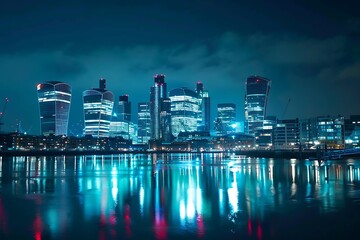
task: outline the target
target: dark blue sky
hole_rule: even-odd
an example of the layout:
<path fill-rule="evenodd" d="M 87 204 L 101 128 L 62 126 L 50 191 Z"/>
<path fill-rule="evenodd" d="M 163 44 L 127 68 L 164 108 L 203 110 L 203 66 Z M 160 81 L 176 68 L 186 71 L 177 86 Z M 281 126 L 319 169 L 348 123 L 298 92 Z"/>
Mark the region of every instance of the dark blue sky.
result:
<path fill-rule="evenodd" d="M 232 102 L 238 106 L 238 120 L 243 120 L 243 111 L 246 77 L 253 74 L 264 76 L 272 80 L 268 109 L 268 115 L 276 115 L 280 118 L 302 118 L 338 114 L 360 114 L 359 104 L 360 100 L 360 18 L 358 14 L 359 4 L 354 1 L 252 1 L 192 1 L 1 1 L 0 6 L 0 101 L 9 96 L 10 100 L 4 120 L 4 130 L 14 131 L 17 120 L 21 120 L 24 130 L 35 134 L 39 134 L 39 123 L 35 84 L 49 80 L 65 81 L 73 87 L 73 100 L 70 119 L 71 124 L 82 121 L 82 91 L 97 86 L 99 77 L 107 78 L 107 87 L 117 96 L 128 93 L 133 104 L 133 110 L 137 111 L 137 102 L 149 100 L 149 90 L 155 73 L 165 73 L 169 90 L 182 86 L 194 88 L 197 81 L 201 80 L 212 98 L 212 119 L 216 116 L 215 108 L 217 103 Z M 292 100 L 284 113 L 288 99 Z"/>

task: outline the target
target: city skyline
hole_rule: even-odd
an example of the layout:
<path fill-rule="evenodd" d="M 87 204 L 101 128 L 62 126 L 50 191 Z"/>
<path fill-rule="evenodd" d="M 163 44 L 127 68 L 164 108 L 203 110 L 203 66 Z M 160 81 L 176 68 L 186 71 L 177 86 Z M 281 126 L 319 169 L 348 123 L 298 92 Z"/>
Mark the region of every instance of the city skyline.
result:
<path fill-rule="evenodd" d="M 162 2 L 150 3 L 143 1 L 132 3 L 110 3 L 104 4 L 73 2 L 50 3 L 41 2 L 34 4 L 12 1 L 3 4 L 0 10 L 2 18 L 0 22 L 0 69 L 3 79 L 0 83 L 0 104 L 7 96 L 10 100 L 3 121 L 2 131 L 14 131 L 19 120 L 25 132 L 36 134 L 40 132 L 39 116 L 35 88 L 39 82 L 54 81 L 65 82 L 72 86 L 74 104 L 70 107 L 70 129 L 82 118 L 82 110 L 81 97 L 81 92 L 96 85 L 99 78 L 103 77 L 108 80 L 108 88 L 117 96 L 128 94 L 134 104 L 148 101 L 148 89 L 152 82 L 152 75 L 163 72 L 167 77 L 168 89 L 187 87 L 192 88 L 197 81 L 203 82 L 212 99 L 211 110 L 211 122 L 215 119 L 217 103 L 235 103 L 238 110 L 244 106 L 245 80 L 249 75 L 260 75 L 271 79 L 272 87 L 268 102 L 267 114 L 286 118 L 305 118 L 323 115 L 348 115 L 360 113 L 357 105 L 360 73 L 359 40 L 360 19 L 355 12 L 359 3 L 309 3 L 301 0 L 295 3 L 286 2 L 279 5 L 271 3 L 247 3 L 211 1 L 204 3 L 199 1 L 185 2 Z M 238 111 L 237 120 L 244 120 L 243 112 Z"/>

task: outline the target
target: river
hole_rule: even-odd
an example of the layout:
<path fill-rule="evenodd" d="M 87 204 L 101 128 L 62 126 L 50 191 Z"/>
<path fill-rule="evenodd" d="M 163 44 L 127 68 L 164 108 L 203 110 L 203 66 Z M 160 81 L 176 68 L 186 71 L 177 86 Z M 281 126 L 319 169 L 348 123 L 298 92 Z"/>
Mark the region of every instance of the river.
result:
<path fill-rule="evenodd" d="M 360 160 L 350 159 L 323 162 L 291 159 L 250 158 L 243 156 L 225 156 L 221 154 L 129 154 L 97 156 L 21 157 L 0 157 L 0 239 L 184 239 L 320 239 L 349 238 L 357 235 L 360 221 Z"/>

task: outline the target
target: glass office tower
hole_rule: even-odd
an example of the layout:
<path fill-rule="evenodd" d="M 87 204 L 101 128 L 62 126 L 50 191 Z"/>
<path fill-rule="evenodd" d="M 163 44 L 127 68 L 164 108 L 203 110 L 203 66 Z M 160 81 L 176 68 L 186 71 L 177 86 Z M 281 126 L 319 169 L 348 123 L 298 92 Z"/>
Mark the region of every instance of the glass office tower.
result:
<path fill-rule="evenodd" d="M 161 121 L 160 116 L 163 98 L 164 100 L 167 96 L 166 95 L 167 91 L 166 90 L 167 85 L 165 82 L 165 75 L 161 74 L 158 74 L 154 76 L 154 86 L 151 87 L 150 94 L 150 104 L 151 126 L 151 139 L 156 140 L 162 139 L 161 138 Z"/>
<path fill-rule="evenodd" d="M 119 97 L 118 108 L 118 112 L 117 116 L 119 120 L 126 121 L 130 122 L 131 120 L 131 103 L 127 94 Z"/>
<path fill-rule="evenodd" d="M 138 143 L 142 143 L 147 144 L 150 139 L 150 120 L 151 122 L 150 113 L 150 103 L 148 102 L 141 102 L 139 103 L 138 104 Z"/>
<path fill-rule="evenodd" d="M 67 135 L 68 129 L 69 116 L 71 101 L 71 87 L 67 84 L 62 82 L 52 81 L 47 82 L 43 83 L 37 85 L 37 91 L 40 114 L 41 130 L 41 134 L 47 136 L 51 134 L 58 135 Z"/>
<path fill-rule="evenodd" d="M 94 137 L 109 137 L 109 129 L 112 116 L 114 101 L 114 97 L 113 93 L 105 89 L 106 84 L 106 80 L 102 78 L 99 82 L 99 88 L 90 89 L 83 92 L 84 121 L 85 122 L 84 135 L 91 135 Z"/>
<path fill-rule="evenodd" d="M 200 107 L 198 117 L 198 131 L 210 131 L 210 99 L 208 91 L 205 91 L 204 88 L 203 84 L 199 81 L 196 85 L 196 92 L 200 101 Z"/>
<path fill-rule="evenodd" d="M 217 110 L 218 114 L 217 115 L 217 119 L 221 125 L 221 127 L 217 129 L 214 129 L 217 131 L 217 135 L 228 134 L 226 133 L 235 132 L 235 128 L 231 125 L 235 124 L 236 114 L 236 105 L 232 103 L 223 103 L 217 105 Z"/>
<path fill-rule="evenodd" d="M 247 78 L 246 84 L 245 107 L 245 118 L 246 122 L 245 127 L 245 132 L 251 134 L 255 134 L 256 130 L 263 128 L 263 124 L 266 117 L 266 111 L 268 98 L 270 87 L 270 80 L 263 77 L 257 76 L 251 76 Z"/>
<path fill-rule="evenodd" d="M 175 137 L 181 132 L 190 132 L 197 131 L 198 125 L 198 116 L 200 108 L 200 101 L 196 92 L 187 88 L 183 87 L 181 88 L 177 88 L 170 91 L 169 96 L 171 100 L 171 114 L 172 132 Z"/>

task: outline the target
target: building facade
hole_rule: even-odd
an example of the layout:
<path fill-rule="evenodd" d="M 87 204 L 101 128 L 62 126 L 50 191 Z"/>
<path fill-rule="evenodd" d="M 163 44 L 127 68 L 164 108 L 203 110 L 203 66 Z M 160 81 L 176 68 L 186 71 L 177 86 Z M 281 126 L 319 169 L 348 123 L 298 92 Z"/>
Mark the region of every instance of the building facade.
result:
<path fill-rule="evenodd" d="M 251 76 L 247 78 L 246 84 L 245 107 L 245 118 L 246 122 L 245 127 L 245 132 L 249 133 L 254 135 L 257 129 L 261 129 L 266 118 L 266 112 L 269 92 L 270 90 L 270 80 L 263 77 L 257 76 Z"/>
<path fill-rule="evenodd" d="M 118 112 L 117 116 L 119 120 L 126 121 L 130 122 L 131 120 L 131 103 L 129 100 L 129 99 L 128 95 L 121 95 L 123 96 L 119 96 L 118 108 Z"/>
<path fill-rule="evenodd" d="M 276 127 L 277 122 L 277 118 L 274 116 L 268 116 L 264 121 L 263 126 L 262 128 L 257 130 L 255 133 L 255 146 L 260 149 L 273 149 L 274 135 L 274 131 Z"/>
<path fill-rule="evenodd" d="M 314 142 L 317 141 L 317 118 L 311 118 L 307 119 L 303 119 L 299 120 L 299 134 L 300 142 L 302 146 L 302 148 L 307 149 L 312 148 L 310 147 L 314 146 Z"/>
<path fill-rule="evenodd" d="M 160 117 L 162 101 L 167 97 L 167 85 L 165 81 L 165 75 L 161 74 L 158 74 L 154 76 L 154 86 L 151 87 L 150 92 L 150 106 L 151 126 L 150 124 L 151 139 L 156 140 L 160 140 L 161 138 L 161 122 Z"/>
<path fill-rule="evenodd" d="M 150 103 L 148 102 L 142 102 L 138 103 L 138 138 L 137 136 L 138 143 L 144 144 L 146 143 L 147 144 L 150 139 L 151 135 L 150 134 L 150 127 L 151 123 L 150 112 Z"/>
<path fill-rule="evenodd" d="M 200 108 L 200 101 L 196 92 L 184 87 L 180 87 L 182 88 L 177 88 L 170 91 L 169 96 L 171 100 L 171 113 L 172 133 L 176 138 L 180 132 L 192 132 L 197 131 L 198 127 L 198 116 Z"/>
<path fill-rule="evenodd" d="M 299 120 L 297 119 L 288 119 L 286 120 L 277 120 L 276 127 L 274 128 L 273 137 L 273 145 L 275 149 L 294 149 L 299 148 L 300 141 L 299 126 Z"/>
<path fill-rule="evenodd" d="M 52 81 L 47 82 L 43 83 L 37 85 L 37 92 L 40 114 L 41 134 L 47 136 L 52 134 L 55 135 L 68 135 L 68 128 L 69 116 L 71 101 L 71 88 L 68 84 L 60 82 Z"/>
<path fill-rule="evenodd" d="M 198 131 L 204 131 L 209 132 L 210 130 L 210 99 L 208 91 L 205 91 L 204 88 L 203 84 L 201 82 L 197 82 L 196 88 L 196 92 L 198 95 L 200 107 L 199 109 L 198 120 Z"/>
<path fill-rule="evenodd" d="M 217 135 L 227 134 L 235 131 L 236 126 L 234 125 L 236 121 L 236 105 L 232 103 L 223 103 L 217 105 L 217 117 L 218 125 L 216 126 L 222 125 L 220 129 L 218 128 L 214 130 L 217 132 Z"/>
<path fill-rule="evenodd" d="M 165 143 L 169 143 L 173 140 L 171 120 L 171 102 L 170 98 L 164 98 L 162 101 L 161 105 L 160 120 L 160 126 L 161 130 L 160 133 L 160 137 Z"/>
<path fill-rule="evenodd" d="M 317 117 L 317 122 L 316 126 L 317 130 L 317 137 L 315 145 L 316 144 L 320 144 L 326 146 L 326 148 L 333 149 L 342 149 L 344 146 L 344 117 L 342 116 L 319 116 L 321 117 Z"/>
<path fill-rule="evenodd" d="M 100 137 L 109 137 L 110 124 L 112 117 L 114 101 L 114 97 L 113 93 L 105 89 L 106 84 L 106 80 L 102 78 L 99 82 L 99 88 L 90 89 L 83 92 L 83 98 L 84 120 L 85 126 L 84 130 L 84 134 L 99 138 Z"/>
<path fill-rule="evenodd" d="M 359 147 L 360 145 L 360 115 L 351 115 L 350 118 L 344 120 L 344 124 L 345 138 L 346 147 Z"/>
<path fill-rule="evenodd" d="M 137 138 L 136 135 L 137 127 L 133 122 L 121 120 L 116 116 L 113 116 L 110 123 L 109 132 L 109 136 L 112 137 L 121 137 L 128 140 L 132 140 L 132 141 L 136 142 Z"/>

